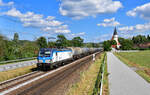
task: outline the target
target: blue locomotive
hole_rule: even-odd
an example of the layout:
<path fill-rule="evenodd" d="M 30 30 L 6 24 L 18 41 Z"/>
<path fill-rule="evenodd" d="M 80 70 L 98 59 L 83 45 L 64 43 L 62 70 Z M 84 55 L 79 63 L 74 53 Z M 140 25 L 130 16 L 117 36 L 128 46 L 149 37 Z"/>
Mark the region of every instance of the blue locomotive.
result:
<path fill-rule="evenodd" d="M 41 48 L 38 55 L 37 59 L 38 63 L 37 62 L 37 67 L 41 69 L 53 68 L 53 66 L 56 66 L 61 65 L 66 62 L 71 60 L 78 59 L 85 56 L 93 53 L 99 51 L 99 49 L 97 48 L 85 48 L 75 47 L 72 47 L 68 48 L 61 49 L 53 48 Z"/>

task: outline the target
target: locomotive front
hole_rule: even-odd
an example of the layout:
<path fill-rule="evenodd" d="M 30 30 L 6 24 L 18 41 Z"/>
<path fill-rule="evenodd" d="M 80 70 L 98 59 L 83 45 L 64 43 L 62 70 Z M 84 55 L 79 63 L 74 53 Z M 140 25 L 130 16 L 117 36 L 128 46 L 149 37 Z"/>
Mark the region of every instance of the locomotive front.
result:
<path fill-rule="evenodd" d="M 52 61 L 52 59 L 51 55 L 52 49 L 50 48 L 42 48 L 41 50 L 40 48 L 39 54 L 37 58 L 37 62 L 38 60 L 37 66 L 38 68 L 49 67 Z"/>

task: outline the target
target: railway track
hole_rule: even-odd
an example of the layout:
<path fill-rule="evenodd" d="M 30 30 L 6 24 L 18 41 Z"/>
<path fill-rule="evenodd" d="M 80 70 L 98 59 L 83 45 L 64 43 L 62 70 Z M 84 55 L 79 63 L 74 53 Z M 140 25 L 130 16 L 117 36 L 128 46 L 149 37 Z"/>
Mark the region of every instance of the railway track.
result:
<path fill-rule="evenodd" d="M 88 55 L 90 56 L 87 56 L 83 58 L 77 60 L 71 63 L 61 67 L 47 72 L 43 72 L 39 71 L 32 72 L 28 74 L 18 77 L 14 79 L 13 79 L 0 83 L 0 94 L 4 94 L 11 93 L 21 95 L 29 95 L 30 92 L 30 95 L 38 95 L 43 94 L 41 93 L 49 89 L 69 75 L 77 69 L 86 63 L 90 62 L 91 61 L 93 56 L 92 55 Z M 44 85 L 46 86 L 43 86 Z M 21 88 L 23 89 L 20 89 Z"/>
<path fill-rule="evenodd" d="M 36 71 L 30 73 L 14 78 L 0 83 L 0 92 L 8 89 L 12 87 L 18 85 L 16 84 L 20 84 L 33 78 L 41 75 L 45 73 L 44 72 Z"/>

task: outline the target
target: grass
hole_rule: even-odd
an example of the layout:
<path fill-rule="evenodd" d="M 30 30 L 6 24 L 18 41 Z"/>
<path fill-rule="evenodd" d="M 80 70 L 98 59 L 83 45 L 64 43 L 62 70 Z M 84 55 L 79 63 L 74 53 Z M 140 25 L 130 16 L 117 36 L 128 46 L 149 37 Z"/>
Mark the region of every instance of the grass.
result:
<path fill-rule="evenodd" d="M 95 81 L 96 83 L 97 76 L 99 72 L 99 69 L 101 65 L 103 60 L 104 54 L 101 54 L 101 58 L 97 60 L 96 61 L 96 62 L 91 65 L 87 71 L 82 72 L 80 78 L 81 80 L 77 83 L 72 86 L 69 90 L 67 94 L 68 95 L 91 95 L 93 94 L 93 90 L 95 86 Z"/>
<path fill-rule="evenodd" d="M 135 72 L 136 72 L 148 82 L 150 83 L 150 51 L 140 51 L 138 52 L 125 52 L 115 53 L 116 56 L 126 64 L 130 67 L 134 67 L 136 68 Z"/>
<path fill-rule="evenodd" d="M 150 51 L 141 51 L 139 52 L 121 52 L 116 54 L 118 54 L 126 59 L 127 59 L 131 62 L 136 63 L 134 64 L 138 65 L 142 67 L 150 68 Z"/>
<path fill-rule="evenodd" d="M 2 72 L 0 72 L 0 82 L 13 78 L 17 77 L 18 76 L 26 74 L 33 71 L 31 70 L 34 68 L 36 68 L 36 65 L 31 65 L 33 66 L 29 66 L 15 69 Z"/>
<path fill-rule="evenodd" d="M 105 66 L 104 75 L 103 88 L 102 95 L 109 95 L 109 88 L 108 77 L 109 73 L 107 71 L 107 56 L 105 59 Z"/>
<path fill-rule="evenodd" d="M 141 70 L 137 70 L 136 72 L 148 82 L 150 83 L 150 76 L 143 71 Z"/>

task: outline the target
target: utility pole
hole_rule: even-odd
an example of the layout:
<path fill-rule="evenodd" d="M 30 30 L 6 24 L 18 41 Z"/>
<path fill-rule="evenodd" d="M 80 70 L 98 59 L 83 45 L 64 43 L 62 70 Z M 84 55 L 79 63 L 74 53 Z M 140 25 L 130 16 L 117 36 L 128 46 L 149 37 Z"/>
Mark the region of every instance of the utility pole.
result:
<path fill-rule="evenodd" d="M 52 40 L 57 39 L 54 37 L 48 37 L 48 44 L 49 46 L 49 42 Z"/>

